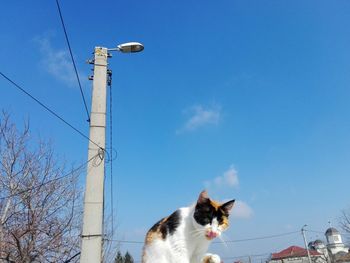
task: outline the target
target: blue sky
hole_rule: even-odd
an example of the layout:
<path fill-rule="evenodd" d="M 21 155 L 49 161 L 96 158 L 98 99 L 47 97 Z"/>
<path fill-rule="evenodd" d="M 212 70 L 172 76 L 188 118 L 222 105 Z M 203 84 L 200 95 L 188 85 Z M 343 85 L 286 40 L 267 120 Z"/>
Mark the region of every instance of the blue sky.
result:
<path fill-rule="evenodd" d="M 113 74 L 113 138 L 118 157 L 114 164 L 114 197 L 118 224 L 117 239 L 142 241 L 145 233 L 151 225 L 177 208 L 193 203 L 202 189 L 207 188 L 210 195 L 220 200 L 234 198 L 238 200 L 226 240 L 242 239 L 298 231 L 305 224 L 315 231 L 326 231 L 329 219 L 335 227 L 341 211 L 349 206 L 350 132 L 349 102 L 350 96 L 350 2 L 345 0 L 333 1 L 227 1 L 158 1 L 72 1 L 60 0 L 61 6 L 86 98 L 90 106 L 91 84 L 87 79 L 92 67 L 84 62 L 91 57 L 94 46 L 114 47 L 123 42 L 138 41 L 146 45 L 143 53 L 129 55 L 115 53 L 109 61 Z M 1 71 L 88 135 L 88 124 L 57 11 L 55 1 L 15 1 L 4 1 L 0 17 L 2 32 L 0 36 Z M 87 142 L 13 87 L 0 77 L 1 96 L 0 101 L 1 108 L 10 111 L 18 125 L 25 119 L 30 118 L 32 132 L 53 140 L 58 154 L 78 164 L 87 159 Z M 297 233 L 279 238 L 229 244 L 225 247 L 216 244 L 211 248 L 227 258 L 243 255 L 275 252 L 291 245 L 302 245 L 301 235 Z M 135 258 L 139 260 L 140 244 L 122 244 L 122 249 L 131 251 Z M 308 232 L 308 238 L 323 238 L 322 233 Z M 107 179 L 107 196 L 110 187 Z"/>

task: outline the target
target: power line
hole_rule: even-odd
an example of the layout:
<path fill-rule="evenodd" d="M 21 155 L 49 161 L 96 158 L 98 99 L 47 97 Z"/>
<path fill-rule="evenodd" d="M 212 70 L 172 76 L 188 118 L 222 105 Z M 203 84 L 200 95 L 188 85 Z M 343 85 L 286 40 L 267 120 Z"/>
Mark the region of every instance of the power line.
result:
<path fill-rule="evenodd" d="M 110 151 L 113 155 L 112 151 L 113 145 L 113 127 L 112 108 L 113 104 L 112 95 L 112 71 L 108 69 L 107 75 L 108 73 L 108 83 L 107 81 L 109 88 L 109 101 L 110 99 L 109 108 L 109 114 L 110 134 L 110 147 Z M 114 204 L 113 200 L 114 195 L 113 180 L 113 157 L 111 157 L 110 166 L 110 181 L 111 179 L 110 186 L 110 195 L 111 201 L 110 199 L 111 205 L 111 232 L 112 238 L 114 235 Z"/>
<path fill-rule="evenodd" d="M 269 252 L 260 254 L 244 255 L 239 256 L 225 257 L 221 257 L 221 260 L 230 260 L 234 259 L 249 258 L 249 257 L 254 258 L 265 258 L 272 254 Z M 135 263 L 137 262 L 138 263 L 142 261 L 140 260 L 134 260 Z"/>
<path fill-rule="evenodd" d="M 311 230 L 306 230 L 305 228 L 306 233 L 307 232 L 318 233 L 323 234 L 325 233 L 321 231 Z"/>
<path fill-rule="evenodd" d="M 120 240 L 114 239 L 110 239 L 106 238 L 108 239 L 104 239 L 104 241 L 111 242 L 116 242 L 126 244 L 144 244 L 144 241 L 127 240 Z"/>
<path fill-rule="evenodd" d="M 86 102 L 82 88 L 78 72 L 76 66 L 72 51 L 69 40 L 65 25 L 61 10 L 58 0 L 56 0 L 57 7 L 59 14 L 65 37 L 68 47 L 70 54 L 71 59 L 73 64 L 75 73 L 78 83 L 80 90 L 80 91 L 85 108 L 86 112 L 88 118 L 87 121 L 90 122 L 90 116 Z"/>
<path fill-rule="evenodd" d="M 253 258 L 257 258 L 269 256 L 272 253 L 266 252 L 268 253 L 257 254 L 249 255 L 245 255 L 230 257 L 224 257 L 220 259 L 226 260 L 233 259 L 246 258 L 250 257 Z"/>
<path fill-rule="evenodd" d="M 290 235 L 295 234 L 301 232 L 299 231 L 295 231 L 291 232 L 288 232 L 279 234 L 264 236 L 250 238 L 244 239 L 230 240 L 226 240 L 223 242 L 218 241 L 214 242 L 211 243 L 215 244 L 230 243 L 235 243 L 251 241 L 267 239 L 275 238 Z M 128 244 L 141 244 L 145 243 L 143 241 L 127 240 L 126 240 L 107 239 L 106 240 L 106 241 L 123 243 Z"/>
<path fill-rule="evenodd" d="M 8 77 L 4 74 L 5 73 L 0 72 L 0 75 L 8 81 L 18 89 L 28 96 L 53 115 L 60 120 L 65 124 L 76 132 L 83 137 L 104 151 L 105 151 L 105 149 L 93 141 L 87 136 L 75 127 L 60 116 L 55 112 L 32 95 L 23 88 Z"/>
<path fill-rule="evenodd" d="M 305 228 L 306 233 L 307 232 L 317 233 L 325 235 L 325 232 L 324 231 L 310 230 L 306 230 Z M 348 233 L 344 233 L 337 231 L 340 233 L 338 234 L 344 235 L 348 235 Z"/>
<path fill-rule="evenodd" d="M 27 192 L 31 191 L 37 188 L 39 188 L 52 182 L 57 181 L 69 176 L 70 175 L 79 170 L 91 161 L 97 157 L 99 157 L 99 155 L 97 154 L 76 168 L 74 169 L 70 172 L 66 174 L 55 178 L 42 183 L 18 192 L 8 195 L 4 197 L 0 197 L 0 200 L 2 200 L 10 198 L 14 196 L 20 195 Z"/>
<path fill-rule="evenodd" d="M 290 235 L 301 232 L 299 231 L 291 231 L 293 232 L 289 232 L 278 234 L 266 236 L 257 237 L 244 239 L 232 240 L 225 241 L 225 243 L 234 243 L 250 241 L 260 240 L 267 239 L 275 238 L 285 236 Z M 223 243 L 221 242 L 212 242 L 215 243 Z"/>
<path fill-rule="evenodd" d="M 237 242 L 250 241 L 264 239 L 277 237 L 289 235 L 301 232 L 299 231 L 292 231 L 294 232 L 290 232 L 273 235 L 259 237 L 244 239 L 234 240 L 228 241 L 224 241 L 230 243 Z M 270 254 L 271 256 L 271 252 L 267 252 L 265 253 L 255 254 L 249 255 L 249 254 L 237 256 L 227 257 L 221 257 L 222 260 L 228 260 L 246 258 L 257 258 L 257 259 L 261 258 L 261 259 L 269 257 Z M 126 241 L 120 243 L 135 244 L 143 243 L 145 242 L 135 241 Z M 134 260 L 135 263 L 139 263 L 143 261 L 139 260 Z M 222 242 L 212 242 L 215 243 L 224 243 Z"/>
<path fill-rule="evenodd" d="M 73 259 L 81 254 L 81 252 L 79 252 L 77 253 L 69 259 L 65 261 L 64 262 L 64 263 L 68 263 L 72 261 Z"/>

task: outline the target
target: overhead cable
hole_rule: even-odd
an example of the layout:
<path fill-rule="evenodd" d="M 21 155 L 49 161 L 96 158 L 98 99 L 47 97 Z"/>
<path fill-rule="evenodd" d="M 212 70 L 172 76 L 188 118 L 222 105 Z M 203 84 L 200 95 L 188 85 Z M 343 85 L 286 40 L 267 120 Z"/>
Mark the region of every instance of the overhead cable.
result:
<path fill-rule="evenodd" d="M 86 165 L 87 164 L 94 159 L 100 155 L 97 154 L 76 168 L 74 169 L 70 172 L 66 174 L 49 180 L 34 186 L 11 194 L 4 197 L 0 197 L 0 200 L 2 200 L 10 198 L 33 190 L 37 188 L 39 188 L 52 182 L 60 180 L 76 172 Z"/>
<path fill-rule="evenodd" d="M 242 242 L 259 240 L 275 238 L 289 235 L 293 234 L 300 233 L 300 231 L 295 231 L 291 232 L 288 232 L 279 234 L 264 236 L 250 238 L 244 239 L 230 240 L 226 240 L 222 242 L 218 241 L 214 242 L 211 243 L 215 244 L 230 243 L 235 243 Z M 106 241 L 123 243 L 130 244 L 142 244 L 145 242 L 143 241 L 124 240 L 109 239 L 106 239 Z"/>
<path fill-rule="evenodd" d="M 88 120 L 86 121 L 90 122 L 90 116 L 85 98 L 82 88 L 79 76 L 76 65 L 73 55 L 72 49 L 71 48 L 70 43 L 65 25 L 59 2 L 60 1 L 56 0 L 57 7 L 59 14 L 62 26 L 65 36 L 66 41 L 68 46 L 69 51 L 72 62 L 72 63 L 74 67 L 75 74 L 77 79 L 80 90 L 80 91 L 85 108 Z"/>
<path fill-rule="evenodd" d="M 105 148 L 101 147 L 101 146 L 90 139 L 90 138 L 75 127 L 64 119 L 51 109 L 36 98 L 23 88 L 7 76 L 4 73 L 0 72 L 0 75 L 4 78 L 14 86 L 28 96 L 53 115 L 60 120 L 65 124 L 75 131 L 83 137 L 104 151 L 105 151 Z"/>
<path fill-rule="evenodd" d="M 110 142 L 110 147 L 109 147 L 111 155 L 114 155 L 113 154 L 113 120 L 112 109 L 113 105 L 112 94 L 112 71 L 108 69 L 108 76 L 109 96 L 109 101 L 110 99 L 109 108 L 109 120 L 110 134 L 109 138 Z M 111 232 L 113 238 L 114 232 L 114 197 L 113 176 L 113 156 L 112 156 L 110 162 L 110 187 L 111 217 Z"/>
<path fill-rule="evenodd" d="M 278 234 L 266 236 L 257 237 L 244 239 L 230 240 L 224 242 L 226 243 L 233 243 L 242 242 L 258 240 L 267 239 L 275 238 L 289 235 L 297 233 L 300 233 L 300 231 L 292 231 L 294 232 L 289 232 Z M 221 242 L 212 242 L 215 243 L 223 243 Z"/>

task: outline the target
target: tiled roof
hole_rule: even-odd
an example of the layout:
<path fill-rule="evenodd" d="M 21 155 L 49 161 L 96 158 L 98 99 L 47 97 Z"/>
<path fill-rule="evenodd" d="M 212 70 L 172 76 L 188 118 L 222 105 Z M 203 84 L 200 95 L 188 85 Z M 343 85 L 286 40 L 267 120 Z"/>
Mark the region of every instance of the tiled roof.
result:
<path fill-rule="evenodd" d="M 281 251 L 277 253 L 273 253 L 271 258 L 272 260 L 288 258 L 301 257 L 307 257 L 307 250 L 303 248 L 296 246 L 291 246 L 286 249 Z M 316 251 L 312 250 L 309 250 L 310 256 L 317 256 L 322 255 Z"/>

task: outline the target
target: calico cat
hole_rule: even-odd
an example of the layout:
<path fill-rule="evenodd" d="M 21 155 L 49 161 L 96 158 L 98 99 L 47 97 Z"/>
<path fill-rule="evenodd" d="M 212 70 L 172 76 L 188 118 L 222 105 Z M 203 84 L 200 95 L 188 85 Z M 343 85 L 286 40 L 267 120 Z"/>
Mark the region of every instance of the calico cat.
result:
<path fill-rule="evenodd" d="M 221 263 L 219 255 L 206 253 L 211 240 L 220 236 L 222 232 L 228 228 L 229 224 L 228 218 L 235 201 L 233 200 L 221 204 L 210 199 L 206 191 L 202 191 L 199 196 L 197 203 L 190 207 L 180 208 L 172 214 L 156 223 L 148 232 L 145 239 L 145 244 L 143 250 L 142 263 Z"/>

